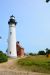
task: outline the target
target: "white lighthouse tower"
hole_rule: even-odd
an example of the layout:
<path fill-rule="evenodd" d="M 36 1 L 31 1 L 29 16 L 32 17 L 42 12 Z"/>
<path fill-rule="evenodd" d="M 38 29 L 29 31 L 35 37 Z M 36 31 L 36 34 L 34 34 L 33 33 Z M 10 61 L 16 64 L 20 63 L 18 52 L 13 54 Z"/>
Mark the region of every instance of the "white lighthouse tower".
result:
<path fill-rule="evenodd" d="M 7 54 L 9 57 L 16 58 L 17 57 L 16 44 L 16 23 L 17 23 L 14 16 L 12 16 L 14 15 L 10 16 L 10 18 L 8 22 L 9 26 L 9 31 L 8 44 L 8 49 Z"/>

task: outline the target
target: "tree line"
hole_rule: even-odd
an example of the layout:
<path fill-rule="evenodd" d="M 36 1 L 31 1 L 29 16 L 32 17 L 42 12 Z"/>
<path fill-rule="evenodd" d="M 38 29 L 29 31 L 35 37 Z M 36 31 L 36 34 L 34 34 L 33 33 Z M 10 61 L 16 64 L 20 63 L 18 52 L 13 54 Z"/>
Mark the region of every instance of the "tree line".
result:
<path fill-rule="evenodd" d="M 39 52 L 37 54 L 31 53 L 29 53 L 29 55 L 33 55 L 31 56 L 36 55 L 44 55 L 48 56 L 50 53 L 50 49 L 47 48 L 44 50 L 37 51 Z"/>

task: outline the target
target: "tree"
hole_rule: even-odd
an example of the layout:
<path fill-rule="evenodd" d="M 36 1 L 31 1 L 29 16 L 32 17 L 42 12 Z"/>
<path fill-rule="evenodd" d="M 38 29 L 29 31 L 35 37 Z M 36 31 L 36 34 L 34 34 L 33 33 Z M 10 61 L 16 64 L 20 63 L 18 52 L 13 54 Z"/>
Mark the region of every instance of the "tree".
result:
<path fill-rule="evenodd" d="M 46 48 L 45 51 L 46 49 L 46 54 L 50 54 L 50 49 Z"/>
<path fill-rule="evenodd" d="M 29 55 L 33 56 L 34 54 L 33 53 L 29 53 Z"/>
<path fill-rule="evenodd" d="M 40 51 L 39 50 L 38 55 L 45 55 L 45 51 Z"/>
<path fill-rule="evenodd" d="M 48 51 L 50 49 L 47 48 L 44 50 Z"/>
<path fill-rule="evenodd" d="M 50 55 L 50 49 L 46 48 L 45 51 L 46 49 L 46 56 L 49 57 Z"/>
<path fill-rule="evenodd" d="M 49 49 L 46 53 L 46 54 L 50 54 L 50 50 Z"/>

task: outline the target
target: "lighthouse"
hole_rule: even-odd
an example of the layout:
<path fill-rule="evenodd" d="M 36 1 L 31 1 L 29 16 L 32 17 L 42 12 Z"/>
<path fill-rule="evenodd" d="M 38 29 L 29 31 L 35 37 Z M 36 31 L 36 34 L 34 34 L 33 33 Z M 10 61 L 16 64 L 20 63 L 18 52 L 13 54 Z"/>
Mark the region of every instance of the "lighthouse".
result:
<path fill-rule="evenodd" d="M 8 49 L 7 54 L 9 57 L 16 58 L 17 57 L 17 53 L 16 50 L 17 52 L 16 47 L 16 25 L 17 23 L 14 16 L 12 16 L 14 15 L 10 16 L 10 18 L 8 22 L 9 27 L 9 31 L 8 40 Z"/>

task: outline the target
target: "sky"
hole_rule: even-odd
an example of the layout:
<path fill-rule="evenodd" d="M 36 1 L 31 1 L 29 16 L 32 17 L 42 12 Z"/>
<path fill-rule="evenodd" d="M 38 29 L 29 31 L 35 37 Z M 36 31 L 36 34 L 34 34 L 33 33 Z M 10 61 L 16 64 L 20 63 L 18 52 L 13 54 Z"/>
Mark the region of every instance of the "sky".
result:
<path fill-rule="evenodd" d="M 45 0 L 0 0 L 0 36 L 2 36 L 2 39 L 0 39 L 0 50 L 3 50 L 1 51 L 6 52 L 6 50 L 8 47 L 8 41 L 7 43 L 9 28 L 8 21 L 11 15 L 13 14 L 15 17 L 17 22 L 18 22 L 16 26 L 16 41 L 20 41 L 20 42 L 22 46 L 23 48 L 24 46 L 25 52 L 26 53 L 30 53 L 31 52 L 36 53 L 40 50 L 43 50 L 47 48 L 50 48 L 50 2 L 46 3 Z"/>

